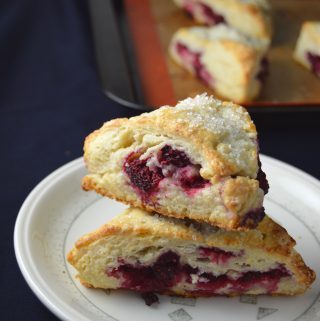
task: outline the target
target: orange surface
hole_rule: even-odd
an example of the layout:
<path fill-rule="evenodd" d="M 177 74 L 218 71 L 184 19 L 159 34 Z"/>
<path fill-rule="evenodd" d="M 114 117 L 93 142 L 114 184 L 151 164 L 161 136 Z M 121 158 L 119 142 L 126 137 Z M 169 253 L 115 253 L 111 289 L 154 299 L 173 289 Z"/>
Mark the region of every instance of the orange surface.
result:
<path fill-rule="evenodd" d="M 176 105 L 176 100 L 166 63 L 165 58 L 159 39 L 150 7 L 149 0 L 125 0 L 124 2 L 130 30 L 134 45 L 135 53 L 141 80 L 144 97 L 147 105 L 155 107 L 168 104 L 172 105 Z"/>

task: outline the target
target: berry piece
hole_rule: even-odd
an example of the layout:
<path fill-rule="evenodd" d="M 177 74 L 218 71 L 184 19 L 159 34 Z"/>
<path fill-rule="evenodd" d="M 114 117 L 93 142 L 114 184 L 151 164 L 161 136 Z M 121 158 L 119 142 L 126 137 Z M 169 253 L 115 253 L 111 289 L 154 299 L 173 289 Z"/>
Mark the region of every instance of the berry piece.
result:
<path fill-rule="evenodd" d="M 146 166 L 147 160 L 141 160 L 138 158 L 134 158 L 129 156 L 125 162 L 123 167 L 125 172 L 129 177 L 132 184 L 139 189 L 142 193 L 149 194 L 157 188 L 159 183 L 164 177 L 160 168 L 156 168 L 152 171 L 149 167 Z"/>
<path fill-rule="evenodd" d="M 312 68 L 312 72 L 318 76 L 320 76 L 320 55 L 317 55 L 310 52 L 307 52 L 307 58 Z"/>

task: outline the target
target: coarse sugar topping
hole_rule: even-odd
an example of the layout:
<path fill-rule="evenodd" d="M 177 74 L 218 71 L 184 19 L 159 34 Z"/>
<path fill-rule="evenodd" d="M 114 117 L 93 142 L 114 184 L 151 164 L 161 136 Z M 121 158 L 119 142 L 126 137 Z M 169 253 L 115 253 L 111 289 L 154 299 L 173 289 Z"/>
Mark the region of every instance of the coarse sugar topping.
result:
<path fill-rule="evenodd" d="M 205 129 L 212 138 L 212 142 L 219 153 L 234 164 L 241 169 L 245 169 L 248 165 L 248 160 L 251 164 L 256 161 L 257 143 L 257 135 L 252 122 L 244 108 L 231 103 L 223 103 L 214 97 L 203 94 L 193 98 L 188 98 L 178 103 L 176 107 L 177 115 L 179 122 L 187 123 L 190 130 L 193 131 L 196 129 Z M 255 178 L 256 172 L 249 174 Z"/>

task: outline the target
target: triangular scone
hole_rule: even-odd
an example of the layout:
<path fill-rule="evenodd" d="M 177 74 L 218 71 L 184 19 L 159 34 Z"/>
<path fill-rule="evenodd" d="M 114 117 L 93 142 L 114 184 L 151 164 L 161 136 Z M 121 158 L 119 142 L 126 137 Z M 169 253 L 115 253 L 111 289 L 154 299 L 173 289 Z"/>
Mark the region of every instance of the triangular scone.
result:
<path fill-rule="evenodd" d="M 270 294 L 293 295 L 305 292 L 315 278 L 315 273 L 305 265 L 301 257 L 293 248 L 295 241 L 287 234 L 286 230 L 266 216 L 256 230 L 242 231 L 224 231 L 205 224 L 195 224 L 188 221 L 164 217 L 157 214 L 151 215 L 139 209 L 130 208 L 93 233 L 84 236 L 77 242 L 75 247 L 68 255 L 68 260 L 78 271 L 80 279 L 85 285 L 96 288 L 113 289 L 124 288 L 144 293 L 153 292 L 186 296 L 199 296 L 253 294 Z"/>
<path fill-rule="evenodd" d="M 257 97 L 263 85 L 268 74 L 268 62 L 266 56 L 266 52 L 268 48 L 268 44 L 262 41 L 246 37 L 231 27 L 224 25 L 209 27 L 198 27 L 182 28 L 176 31 L 172 38 L 169 49 L 172 58 L 181 66 L 193 74 L 206 85 L 209 86 L 220 96 L 238 103 L 248 102 Z"/>
<path fill-rule="evenodd" d="M 313 72 L 316 76 L 320 77 L 320 21 L 305 21 L 302 25 L 300 32 L 299 38 L 298 38 L 294 54 L 294 59 L 305 67 Z"/>
<path fill-rule="evenodd" d="M 248 36 L 267 41 L 270 43 L 272 34 L 271 13 L 271 8 L 268 0 L 189 0 L 174 0 L 177 6 L 181 7 L 191 15 L 196 21 L 210 26 L 219 24 L 228 25 L 240 31 Z"/>
<path fill-rule="evenodd" d="M 86 138 L 84 149 L 84 159 L 90 174 L 85 177 L 82 185 L 85 190 L 94 190 L 101 194 L 140 208 L 178 218 L 188 218 L 218 226 L 227 229 L 254 228 L 265 214 L 262 206 L 264 193 L 268 189 L 268 184 L 259 165 L 257 136 L 256 129 L 246 109 L 232 103 L 223 102 L 202 94 L 193 99 L 189 98 L 181 102 L 174 108 L 169 106 L 129 119 L 125 118 L 109 121 Z"/>

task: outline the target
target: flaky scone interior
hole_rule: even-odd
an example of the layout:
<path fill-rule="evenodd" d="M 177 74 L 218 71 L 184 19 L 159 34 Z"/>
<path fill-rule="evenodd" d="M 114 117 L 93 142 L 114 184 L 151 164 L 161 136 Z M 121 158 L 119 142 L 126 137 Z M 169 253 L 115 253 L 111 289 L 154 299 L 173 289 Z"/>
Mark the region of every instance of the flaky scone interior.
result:
<path fill-rule="evenodd" d="M 306 291 L 315 278 L 314 272 L 306 266 L 301 257 L 294 249 L 295 242 L 284 229 L 266 216 L 256 230 L 242 231 L 225 231 L 205 224 L 193 223 L 189 220 L 183 220 L 164 217 L 157 214 L 151 215 L 140 209 L 130 208 L 94 232 L 82 237 L 68 255 L 68 260 L 78 271 L 81 282 L 90 287 L 108 289 L 127 289 L 144 293 L 153 292 L 193 297 L 220 295 L 232 296 L 242 294 L 296 295 Z"/>
<path fill-rule="evenodd" d="M 84 159 L 90 174 L 85 177 L 82 185 L 85 190 L 92 190 L 130 205 L 177 218 L 188 218 L 229 229 L 245 229 L 255 227 L 265 214 L 262 206 L 264 194 L 268 189 L 268 184 L 259 164 L 256 128 L 245 109 L 232 103 L 225 103 L 205 95 L 202 95 L 182 101 L 175 107 L 166 107 L 128 119 L 117 119 L 107 122 L 99 129 L 87 137 L 84 148 Z"/>

